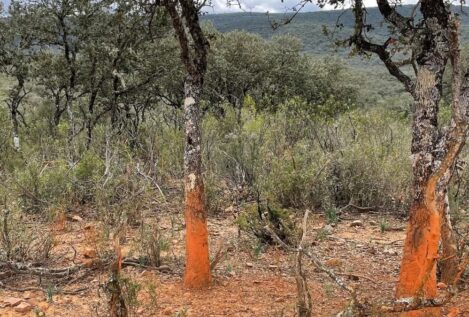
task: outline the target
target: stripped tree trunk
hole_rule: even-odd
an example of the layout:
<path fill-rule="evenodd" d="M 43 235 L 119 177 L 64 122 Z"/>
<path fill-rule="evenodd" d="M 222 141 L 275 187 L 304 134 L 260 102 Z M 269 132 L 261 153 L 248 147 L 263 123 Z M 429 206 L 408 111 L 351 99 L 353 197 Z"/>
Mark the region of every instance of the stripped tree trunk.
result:
<path fill-rule="evenodd" d="M 176 35 L 179 41 L 181 52 L 181 59 L 188 73 L 185 82 L 184 92 L 185 136 L 184 171 L 186 238 L 186 265 L 184 279 L 184 285 L 189 288 L 204 288 L 210 284 L 211 277 L 208 240 L 207 217 L 204 196 L 204 185 L 202 171 L 202 156 L 201 152 L 202 140 L 200 124 L 201 117 L 200 112 L 200 99 L 202 92 L 204 78 L 207 66 L 207 57 L 209 45 L 201 29 L 198 16 L 199 8 L 193 0 L 167 0 L 163 2 L 171 18 Z"/>
<path fill-rule="evenodd" d="M 427 68 L 422 68 L 417 79 L 415 109 L 413 124 L 412 154 L 413 158 L 413 192 L 414 198 L 410 212 L 410 218 L 404 248 L 404 255 L 402 260 L 400 277 L 397 289 L 397 299 L 412 298 L 422 295 L 427 298 L 434 298 L 436 294 L 436 262 L 438 255 L 440 236 L 440 210 L 438 206 L 445 202 L 437 192 L 435 178 L 430 182 L 436 158 L 434 152 L 438 137 L 437 117 L 438 113 L 438 104 L 441 97 L 440 92 L 442 72 L 437 72 L 441 74 L 437 78 L 434 71 Z M 439 69 L 444 67 L 445 62 L 441 60 Z"/>
<path fill-rule="evenodd" d="M 441 313 L 436 307 L 415 310 L 422 307 L 435 306 L 433 301 L 437 294 L 436 264 L 440 258 L 439 246 L 441 240 L 443 259 L 441 266 L 444 270 L 443 279 L 451 284 L 455 283 L 460 272 L 448 210 L 447 191 L 459 153 L 464 145 L 468 130 L 469 86 L 469 71 L 463 79 L 460 61 L 459 21 L 450 11 L 446 2 L 442 0 L 420 0 L 413 11 L 420 7 L 421 17 L 416 20 L 416 16 L 403 16 L 389 0 L 377 0 L 379 11 L 385 20 L 395 32 L 382 44 L 372 42 L 367 34 L 371 27 L 365 18 L 366 10 L 362 0 L 353 0 L 353 9 L 355 20 L 354 34 L 350 39 L 350 43 L 355 45 L 359 53 L 372 53 L 377 55 L 392 76 L 401 82 L 414 99 L 414 106 L 412 130 L 413 200 L 410 210 L 410 218 L 406 236 L 399 280 L 396 290 L 397 306 L 414 311 L 402 313 L 406 316 L 436 316 Z M 443 75 L 449 60 L 453 67 L 453 76 L 452 89 L 453 95 L 451 123 L 443 128 L 438 123 L 439 104 L 441 99 Z M 396 42 L 406 48 L 411 54 L 411 59 L 404 61 L 394 61 L 397 57 L 390 49 Z M 400 69 L 404 65 L 412 65 L 416 78 L 414 79 Z"/>
<path fill-rule="evenodd" d="M 413 186 L 414 196 L 405 243 L 400 276 L 396 294 L 398 301 L 408 304 L 423 303 L 430 301 L 437 296 L 436 279 L 436 264 L 439 257 L 439 244 L 442 238 L 443 254 L 443 277 L 452 286 L 456 281 L 458 262 L 455 243 L 448 212 L 447 190 L 459 154 L 465 143 L 468 127 L 467 109 L 469 105 L 467 97 L 469 93 L 467 74 L 463 85 L 460 71 L 458 31 L 458 22 L 451 19 L 445 20 L 440 16 L 440 24 L 436 18 L 430 19 L 427 26 L 433 31 L 431 38 L 438 44 L 427 50 L 419 61 L 420 67 L 415 90 L 415 113 L 413 125 L 413 138 L 412 145 L 414 180 Z M 446 63 L 446 56 L 450 57 L 453 68 L 453 93 L 452 118 L 449 127 L 439 130 L 437 121 L 438 107 L 441 96 L 442 78 Z M 440 316 L 441 312 L 438 308 L 430 308 L 406 313 L 403 316 Z"/>
<path fill-rule="evenodd" d="M 199 100 L 200 100 L 201 86 L 200 80 L 194 79 L 190 76 L 188 76 L 185 83 L 185 99 L 184 103 L 186 139 L 184 161 L 185 177 L 184 181 L 185 191 L 186 252 L 186 267 L 184 279 L 185 286 L 192 288 L 200 288 L 208 286 L 210 282 L 210 268 L 208 242 L 207 217 L 204 198 L 204 185 L 202 175 L 201 145 L 200 113 Z"/>

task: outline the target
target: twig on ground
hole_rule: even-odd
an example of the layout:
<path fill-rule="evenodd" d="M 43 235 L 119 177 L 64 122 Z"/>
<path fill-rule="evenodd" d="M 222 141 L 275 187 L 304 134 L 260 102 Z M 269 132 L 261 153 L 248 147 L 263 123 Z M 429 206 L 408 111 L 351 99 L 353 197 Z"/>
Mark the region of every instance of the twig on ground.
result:
<path fill-rule="evenodd" d="M 127 267 L 129 266 L 133 267 L 137 267 L 152 270 L 163 272 L 167 272 L 168 273 L 172 272 L 171 268 L 165 265 L 162 265 L 158 267 L 145 265 L 141 264 L 138 260 L 138 259 L 129 258 L 122 260 L 122 267 Z"/>
<path fill-rule="evenodd" d="M 31 287 L 19 288 L 13 287 L 6 285 L 1 282 L 0 283 L 0 288 L 15 292 L 37 291 L 41 291 L 47 294 L 48 290 L 40 287 Z M 59 288 L 55 291 L 56 293 L 66 295 L 77 295 L 82 293 L 90 289 L 90 287 L 84 287 L 74 290 L 62 290 Z"/>

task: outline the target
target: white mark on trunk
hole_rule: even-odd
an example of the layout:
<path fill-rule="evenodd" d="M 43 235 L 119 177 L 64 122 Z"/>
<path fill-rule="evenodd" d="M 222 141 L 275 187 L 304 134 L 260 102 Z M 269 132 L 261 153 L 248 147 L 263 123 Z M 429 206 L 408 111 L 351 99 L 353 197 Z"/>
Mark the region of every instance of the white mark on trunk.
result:
<path fill-rule="evenodd" d="M 184 105 L 185 107 L 194 105 L 195 103 L 195 99 L 192 97 L 187 97 L 186 99 L 185 97 Z"/>
<path fill-rule="evenodd" d="M 196 175 L 192 173 L 193 174 L 189 174 L 188 176 L 189 182 L 190 180 L 190 185 L 189 189 L 191 190 L 195 189 L 196 183 Z"/>
<path fill-rule="evenodd" d="M 18 136 L 14 136 L 13 141 L 15 149 L 18 150 L 20 149 L 20 140 Z"/>

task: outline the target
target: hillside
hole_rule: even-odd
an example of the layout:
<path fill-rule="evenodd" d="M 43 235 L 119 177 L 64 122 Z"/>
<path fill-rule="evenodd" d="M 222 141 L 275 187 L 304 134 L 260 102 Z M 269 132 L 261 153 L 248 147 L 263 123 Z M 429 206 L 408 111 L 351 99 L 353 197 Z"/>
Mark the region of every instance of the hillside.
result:
<path fill-rule="evenodd" d="M 365 58 L 360 56 L 349 56 L 350 50 L 345 47 L 337 47 L 334 41 L 347 39 L 353 31 L 353 16 L 351 10 L 337 11 L 323 11 L 299 13 L 291 23 L 275 30 L 272 29 L 269 19 L 273 21 L 281 21 L 286 18 L 286 14 L 272 14 L 268 16 L 263 13 L 245 13 L 213 14 L 204 16 L 204 20 L 212 23 L 216 29 L 222 32 L 241 30 L 258 34 L 266 39 L 279 35 L 289 34 L 300 39 L 304 46 L 304 51 L 315 56 L 340 59 L 357 71 L 357 80 L 363 83 L 363 93 L 368 104 L 380 104 L 395 108 L 406 109 L 411 101 L 408 95 L 403 88 L 387 71 L 376 57 Z M 382 43 L 388 38 L 389 33 L 377 8 L 368 8 L 367 22 L 373 25 L 374 29 L 369 34 L 370 39 Z M 460 14 L 462 23 L 461 37 L 464 46 L 469 42 L 469 15 L 461 14 L 461 7 L 454 7 L 453 11 Z M 405 15 L 411 15 L 412 6 L 402 6 L 399 10 Z M 335 32 L 333 37 L 324 35 L 324 28 Z M 339 29 L 335 28 L 337 21 L 343 26 Z M 464 11 L 469 11 L 467 6 Z"/>
<path fill-rule="evenodd" d="M 337 51 L 333 44 L 333 40 L 345 39 L 352 33 L 353 23 L 354 23 L 351 9 L 343 11 L 337 10 L 299 13 L 291 23 L 275 30 L 273 30 L 269 21 L 282 21 L 288 15 L 282 14 L 271 14 L 270 17 L 263 13 L 241 13 L 219 14 L 205 15 L 204 20 L 212 22 L 217 29 L 222 32 L 227 32 L 235 30 L 242 30 L 258 34 L 265 38 L 269 38 L 276 35 L 285 34 L 290 34 L 302 40 L 305 51 L 315 54 L 324 55 L 328 55 Z M 386 25 L 382 23 L 383 19 L 377 8 L 368 8 L 367 22 L 373 25 L 375 29 L 369 33 L 371 39 L 381 39 L 386 38 L 388 34 L 388 30 Z M 461 7 L 454 7 L 453 11 L 459 13 L 462 23 L 462 30 L 461 34 L 463 42 L 469 43 L 469 15 L 461 14 Z M 335 27 L 337 21 L 344 26 L 341 30 L 337 30 L 334 39 L 326 37 L 323 32 L 323 28 L 326 27 L 332 31 Z M 413 6 L 402 6 L 399 11 L 405 15 L 410 17 Z M 469 6 L 463 10 L 469 12 Z"/>

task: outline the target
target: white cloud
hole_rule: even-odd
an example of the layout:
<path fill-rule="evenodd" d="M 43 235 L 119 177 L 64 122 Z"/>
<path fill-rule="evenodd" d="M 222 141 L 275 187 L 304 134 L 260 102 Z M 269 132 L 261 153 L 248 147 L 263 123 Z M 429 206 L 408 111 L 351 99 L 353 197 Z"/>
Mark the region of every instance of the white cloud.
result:
<path fill-rule="evenodd" d="M 233 4 L 230 6 L 227 5 L 227 0 L 212 0 L 212 4 L 213 8 L 207 8 L 206 12 L 213 13 L 240 12 L 244 11 L 251 12 L 267 12 L 276 13 L 289 11 L 293 10 L 291 9 L 298 4 L 298 0 L 284 0 L 283 2 L 280 0 L 240 0 L 241 6 L 242 8 L 235 4 Z M 317 6 L 313 4 L 307 4 L 304 9 L 306 11 L 314 11 L 319 10 Z"/>
<path fill-rule="evenodd" d="M 213 13 L 242 12 L 242 11 L 255 12 L 262 12 L 281 13 L 291 11 L 299 2 L 299 0 L 284 0 L 283 2 L 280 0 L 240 0 L 242 10 L 236 5 L 227 6 L 227 0 L 212 0 L 213 8 L 207 8 L 206 12 Z M 309 3 L 303 9 L 303 11 L 314 11 L 321 10 L 315 4 Z M 377 7 L 376 0 L 364 0 L 365 6 L 370 7 Z M 407 4 L 415 4 L 418 0 L 402 0 L 402 3 Z M 345 0 L 345 7 L 350 7 L 351 0 Z M 328 5 L 323 10 L 331 10 L 335 7 Z"/>

